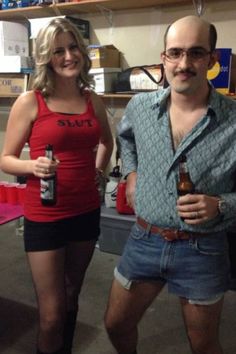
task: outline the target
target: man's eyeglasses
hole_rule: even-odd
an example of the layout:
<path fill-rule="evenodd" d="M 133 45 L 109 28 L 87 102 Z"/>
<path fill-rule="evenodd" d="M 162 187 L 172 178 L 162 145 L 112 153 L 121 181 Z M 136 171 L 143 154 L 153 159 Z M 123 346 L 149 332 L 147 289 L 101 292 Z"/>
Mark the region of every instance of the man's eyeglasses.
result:
<path fill-rule="evenodd" d="M 211 54 L 211 51 L 207 51 L 207 50 L 201 47 L 194 47 L 192 48 L 187 49 L 179 48 L 171 48 L 167 50 L 162 53 L 169 62 L 173 62 L 173 63 L 177 62 L 181 60 L 184 54 L 192 61 L 198 61 L 203 59 L 209 54 Z"/>

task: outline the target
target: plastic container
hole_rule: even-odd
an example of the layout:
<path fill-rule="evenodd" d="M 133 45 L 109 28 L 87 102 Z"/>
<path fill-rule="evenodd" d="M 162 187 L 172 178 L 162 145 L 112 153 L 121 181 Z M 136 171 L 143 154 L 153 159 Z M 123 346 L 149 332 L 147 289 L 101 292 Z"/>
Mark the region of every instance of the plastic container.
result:
<path fill-rule="evenodd" d="M 134 215 L 121 215 L 113 208 L 106 208 L 104 205 L 101 209 L 101 224 L 100 222 L 101 229 L 101 233 L 99 237 L 99 247 L 100 251 L 106 252 L 114 254 L 121 255 L 126 242 L 129 236 L 131 228 L 135 222 L 136 219 Z"/>
<path fill-rule="evenodd" d="M 130 215 L 134 214 L 134 210 L 127 204 L 126 195 L 126 181 L 123 181 L 118 184 L 117 193 L 116 208 L 118 212 L 118 213 L 123 214 L 130 214 Z"/>
<path fill-rule="evenodd" d="M 122 175 L 121 175 L 120 171 L 120 167 L 118 165 L 114 167 L 112 171 L 109 175 L 109 180 L 106 185 L 105 196 L 105 204 L 107 208 L 116 208 L 117 190 L 118 184 Z"/>

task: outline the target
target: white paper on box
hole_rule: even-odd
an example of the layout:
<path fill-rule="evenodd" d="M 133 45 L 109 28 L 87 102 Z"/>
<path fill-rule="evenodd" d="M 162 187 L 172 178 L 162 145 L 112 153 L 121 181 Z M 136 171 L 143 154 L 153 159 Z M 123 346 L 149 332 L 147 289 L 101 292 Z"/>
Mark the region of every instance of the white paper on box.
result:
<path fill-rule="evenodd" d="M 28 56 L 29 54 L 29 44 L 28 29 L 26 25 L 19 23 L 7 21 L 0 21 L 0 55 L 15 55 Z"/>
<path fill-rule="evenodd" d="M 33 61 L 32 57 L 28 57 L 15 55 L 16 56 L 11 55 L 9 56 L 0 56 L 0 73 L 19 73 L 24 72 L 29 73 L 33 71 Z"/>
<path fill-rule="evenodd" d="M 148 77 L 146 73 L 142 72 L 141 72 L 137 75 L 131 75 L 130 78 L 130 84 L 131 90 L 135 91 L 150 90 L 157 90 L 159 86 L 159 85 L 155 83 Z M 160 80 L 160 77 L 157 75 L 153 76 L 157 82 Z"/>

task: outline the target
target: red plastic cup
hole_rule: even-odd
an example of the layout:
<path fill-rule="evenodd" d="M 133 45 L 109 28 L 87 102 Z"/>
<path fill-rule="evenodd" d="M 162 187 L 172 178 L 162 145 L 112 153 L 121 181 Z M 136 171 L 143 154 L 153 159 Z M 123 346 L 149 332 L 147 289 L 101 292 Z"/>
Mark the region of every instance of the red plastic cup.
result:
<path fill-rule="evenodd" d="M 6 199 L 7 203 L 15 205 L 16 204 L 18 204 L 18 200 L 17 185 L 19 184 L 15 183 L 10 183 L 5 185 L 6 193 Z"/>
<path fill-rule="evenodd" d="M 15 188 L 17 188 L 17 192 L 18 202 L 19 204 L 23 205 L 24 203 L 25 194 L 26 184 L 20 184 Z"/>
<path fill-rule="evenodd" d="M 8 182 L 2 181 L 0 181 L 0 203 L 6 203 L 7 199 L 6 196 L 6 187 L 5 187 L 7 183 Z"/>

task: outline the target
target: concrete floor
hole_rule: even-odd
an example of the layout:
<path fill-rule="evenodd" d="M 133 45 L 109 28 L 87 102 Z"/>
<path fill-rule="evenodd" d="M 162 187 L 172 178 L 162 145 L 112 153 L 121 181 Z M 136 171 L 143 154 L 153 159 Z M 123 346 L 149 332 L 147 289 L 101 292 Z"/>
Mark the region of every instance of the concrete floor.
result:
<path fill-rule="evenodd" d="M 22 237 L 15 234 L 15 221 L 0 227 L 0 333 L 0 354 L 35 354 L 35 341 L 37 330 L 37 313 L 35 299 L 30 275 L 23 249 Z M 96 250 L 93 260 L 88 270 L 80 300 L 80 315 L 78 319 L 73 354 L 116 354 L 108 340 L 103 325 L 103 316 L 112 279 L 114 267 L 117 261 L 118 256 Z M 177 298 L 169 294 L 164 290 L 148 310 L 140 325 L 140 337 L 138 349 L 139 354 L 191 354 L 184 330 Z M 230 291 L 226 294 L 221 326 L 221 339 L 225 354 L 236 354 L 236 292 Z"/>

